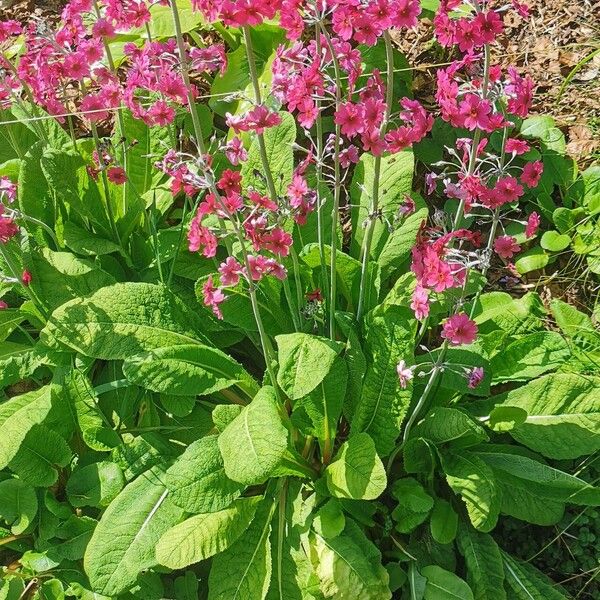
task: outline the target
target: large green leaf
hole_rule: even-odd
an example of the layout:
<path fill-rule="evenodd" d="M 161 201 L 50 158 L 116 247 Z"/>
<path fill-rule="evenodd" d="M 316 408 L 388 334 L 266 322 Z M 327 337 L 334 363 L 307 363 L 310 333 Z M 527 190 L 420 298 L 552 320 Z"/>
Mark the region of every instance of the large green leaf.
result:
<path fill-rule="evenodd" d="M 328 598 L 352 598 L 352 600 L 390 600 L 391 594 L 388 586 L 389 578 L 388 574 L 381 564 L 381 555 L 377 548 L 370 542 L 361 529 L 351 520 L 347 518 L 345 530 L 338 536 L 327 539 L 313 531 L 311 538 L 311 559 L 320 581 L 320 588 L 323 595 Z"/>
<path fill-rule="evenodd" d="M 600 407 L 597 401 L 600 379 L 569 373 L 557 373 L 544 376 L 516 389 L 495 397 L 494 401 L 497 406 L 516 406 L 525 410 L 528 414 L 526 421 L 509 432 L 515 440 L 548 457 L 559 459 L 574 458 L 596 452 L 600 447 Z"/>
<path fill-rule="evenodd" d="M 121 439 L 99 406 L 96 394 L 88 377 L 80 369 L 72 369 L 65 378 L 63 389 L 64 396 L 73 408 L 79 429 L 80 429 L 83 441 L 91 448 L 98 451 L 107 451 L 119 444 Z"/>
<path fill-rule="evenodd" d="M 295 120 L 291 114 L 286 112 L 280 112 L 281 121 L 279 125 L 267 129 L 263 135 L 267 161 L 272 174 L 276 191 L 279 196 L 285 195 L 288 185 L 292 182 L 293 168 L 293 144 L 296 139 L 296 129 Z M 260 153 L 258 137 L 254 137 L 248 153 L 248 159 L 243 163 L 241 171 L 244 183 L 248 187 L 252 188 L 265 194 L 269 194 L 264 174 L 264 169 Z"/>
<path fill-rule="evenodd" d="M 272 569 L 269 538 L 271 527 L 271 520 L 275 505 L 273 501 L 267 500 L 257 510 L 255 517 L 250 525 L 234 544 L 214 558 L 208 582 L 208 600 L 264 600 L 268 590 Z"/>
<path fill-rule="evenodd" d="M 380 312 L 367 319 L 366 328 L 367 353 L 371 356 L 363 383 L 362 395 L 356 408 L 352 422 L 352 433 L 367 432 L 375 442 L 378 453 L 383 457 L 391 452 L 410 403 L 412 392 L 411 385 L 406 390 L 400 387 L 396 369 L 398 362 L 404 359 L 409 365 L 412 361 L 416 328 L 416 321 L 410 309 L 398 306 L 391 306 L 385 311 Z"/>
<path fill-rule="evenodd" d="M 236 500 L 231 507 L 217 512 L 196 515 L 176 525 L 163 534 L 156 547 L 156 555 L 159 563 L 173 569 L 179 569 L 208 558 L 225 550 L 233 544 L 248 527 L 254 516 L 261 497 L 251 497 Z"/>
<path fill-rule="evenodd" d="M 348 372 L 344 359 L 337 357 L 330 371 L 315 389 L 295 403 L 294 410 L 302 409 L 306 414 L 312 425 L 311 432 L 320 442 L 322 455 L 330 456 L 336 436 L 339 418 L 341 415 L 347 386 Z"/>
<path fill-rule="evenodd" d="M 105 461 L 101 461 L 84 466 L 74 470 L 66 485 L 66 492 L 70 503 L 75 507 L 91 506 L 96 507 L 106 507 L 119 494 L 125 483 L 122 471 L 116 463 Z"/>
<path fill-rule="evenodd" d="M 593 486 L 581 479 L 532 459 L 528 457 L 513 453 L 509 454 L 485 448 L 476 454 L 493 469 L 495 473 L 499 471 L 523 480 L 523 485 L 529 485 L 530 491 L 541 497 L 556 501 L 595 506 L 600 505 L 600 489 Z"/>
<path fill-rule="evenodd" d="M 250 404 L 226 427 L 219 437 L 218 444 L 223 457 L 225 473 L 232 480 L 246 485 L 250 485 L 263 482 L 280 462 L 287 447 L 287 430 L 281 421 L 274 389 L 270 385 L 261 389 Z"/>
<path fill-rule="evenodd" d="M 532 333 L 519 338 L 510 344 L 501 352 L 495 355 L 491 365 L 493 384 L 509 381 L 519 381 L 531 379 L 551 370 L 555 370 L 570 357 L 571 352 L 563 336 L 555 332 L 546 331 Z"/>
<path fill-rule="evenodd" d="M 402 152 L 381 157 L 381 172 L 379 180 L 379 207 L 385 219 L 392 221 L 398 208 L 403 201 L 405 196 L 411 193 L 414 167 L 414 156 L 412 150 L 407 149 Z M 350 197 L 353 208 L 352 213 L 352 229 L 354 235 L 351 254 L 355 257 L 359 257 L 359 250 L 366 230 L 362 225 L 372 209 L 372 193 L 376 159 L 372 154 L 364 152 L 355 168 L 350 190 Z M 372 256 L 378 257 L 390 235 L 387 223 L 378 220 L 375 225 L 372 241 L 371 252 Z"/>
<path fill-rule="evenodd" d="M 331 369 L 341 349 L 341 345 L 324 338 L 304 333 L 294 333 L 277 336 L 279 370 L 277 380 L 282 389 L 292 400 L 296 400 L 310 393 L 320 384 Z"/>
<path fill-rule="evenodd" d="M 0 516 L 6 523 L 10 527 L 13 534 L 18 535 L 27 530 L 37 514 L 38 508 L 38 503 L 35 489 L 30 485 L 18 479 L 6 479 L 0 482 Z"/>
<path fill-rule="evenodd" d="M 459 453 L 445 453 L 442 458 L 442 466 L 449 484 L 453 491 L 461 496 L 466 505 L 470 520 L 477 529 L 484 532 L 490 531 L 495 527 L 498 517 L 500 506 L 494 475 L 492 470 L 482 459 L 467 451 Z"/>
<path fill-rule="evenodd" d="M 382 271 L 384 277 L 391 274 L 396 269 L 402 266 L 410 256 L 411 251 L 415 244 L 417 234 L 424 220 L 427 219 L 428 212 L 427 208 L 422 208 L 415 213 L 411 215 L 396 229 L 392 232 L 384 246 L 378 259 L 378 263 Z"/>
<path fill-rule="evenodd" d="M 504 573 L 501 553 L 495 541 L 490 535 L 479 532 L 464 523 L 459 528 L 457 543 L 459 549 L 465 560 L 467 571 L 467 580 L 473 592 L 474 600 L 507 600 L 507 596 L 503 586 L 504 580 Z"/>
<path fill-rule="evenodd" d="M 132 282 L 118 284 L 100 289 L 86 299 L 77 298 L 56 309 L 40 336 L 50 346 L 67 346 L 87 356 L 108 360 L 124 359 L 141 352 L 172 345 L 207 343 L 207 338 L 201 333 L 202 323 L 197 315 L 165 287 L 153 284 Z"/>
<path fill-rule="evenodd" d="M 426 600 L 473 600 L 474 596 L 468 584 L 458 576 L 436 565 L 430 565 L 422 569 L 421 573 L 427 580 L 424 598 Z"/>
<path fill-rule="evenodd" d="M 385 470 L 381 461 L 377 454 L 373 440 L 365 433 L 359 433 L 349 438 L 340 448 L 333 461 L 325 470 L 327 486 L 331 494 L 336 497 L 354 499 L 373 500 L 380 496 L 386 488 L 387 482 Z"/>
<path fill-rule="evenodd" d="M 32 280 L 31 287 L 38 296 L 44 300 L 44 305 L 53 310 L 71 299 L 86 297 L 103 287 L 116 283 L 112 275 L 100 269 L 92 263 L 66 252 L 54 252 L 45 247 L 40 250 L 33 252 L 29 264 Z"/>
<path fill-rule="evenodd" d="M 231 480 L 225 473 L 223 460 L 217 442 L 217 436 L 210 435 L 200 439 L 191 444 L 172 466 L 168 469 L 165 481 L 170 493 L 170 498 L 173 503 L 190 513 L 209 513 L 222 510 L 231 504 L 242 492 L 243 486 Z"/>
<path fill-rule="evenodd" d="M 502 555 L 505 572 L 505 580 L 507 589 L 510 593 L 510 598 L 516 600 L 565 600 L 567 598 L 553 582 L 536 568 L 525 562 L 517 559 L 502 551 Z"/>
<path fill-rule="evenodd" d="M 18 475 L 20 479 L 36 486 L 45 487 L 51 486 L 57 481 L 58 475 L 57 467 L 64 467 L 69 464 L 72 457 L 72 453 L 65 439 L 55 431 L 43 425 L 33 425 L 24 438 L 16 454 L 9 464 L 9 468 Z"/>
<path fill-rule="evenodd" d="M 396 523 L 396 529 L 400 532 L 405 534 L 409 533 L 426 520 L 434 506 L 434 499 L 428 494 L 420 483 L 416 479 L 409 477 L 405 477 L 397 480 L 392 487 L 392 496 L 397 500 L 397 504 L 392 513 L 392 517 Z"/>
<path fill-rule="evenodd" d="M 5 468 L 15 457 L 31 429 L 36 425 L 41 424 L 51 411 L 52 405 L 51 386 L 48 385 L 37 390 L 14 397 L 0 405 L 0 427 L 2 431 L 0 438 L 0 468 Z"/>
<path fill-rule="evenodd" d="M 127 379 L 133 383 L 156 392 L 185 396 L 207 395 L 238 384 L 250 398 L 259 390 L 258 386 L 242 366 L 228 355 L 218 349 L 201 344 L 186 344 L 159 348 L 126 359 L 123 364 L 123 372 Z"/>
<path fill-rule="evenodd" d="M 158 470 L 148 470 L 128 485 L 123 490 L 111 503 L 102 516 L 94 532 L 86 551 L 84 559 L 84 568 L 94 591 L 110 596 L 119 594 L 132 586 L 141 572 L 157 564 L 155 553 L 155 546 L 160 537 L 182 517 L 182 511 L 173 505 L 167 498 L 168 492 L 162 483 L 163 473 Z"/>
<path fill-rule="evenodd" d="M 455 408 L 436 407 L 419 423 L 412 430 L 411 437 L 427 439 L 437 445 L 448 444 L 460 447 L 472 446 L 489 439 L 483 428 L 464 412 Z"/>

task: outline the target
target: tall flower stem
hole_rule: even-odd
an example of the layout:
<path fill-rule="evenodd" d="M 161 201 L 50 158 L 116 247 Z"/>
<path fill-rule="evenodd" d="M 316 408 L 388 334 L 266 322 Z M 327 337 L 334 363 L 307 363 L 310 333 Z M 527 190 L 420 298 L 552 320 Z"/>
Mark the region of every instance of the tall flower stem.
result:
<path fill-rule="evenodd" d="M 317 111 L 316 126 L 316 142 L 317 156 L 316 160 L 317 200 L 317 231 L 320 261 L 321 265 L 321 277 L 323 288 L 323 296 L 326 300 L 329 304 L 329 285 L 326 264 L 323 224 L 323 211 L 321 193 L 321 187 L 323 179 L 323 126 L 321 112 L 321 103 L 318 98 L 315 102 Z M 321 32 L 318 23 L 315 27 L 315 39 L 317 59 L 321 66 L 322 54 Z"/>
<path fill-rule="evenodd" d="M 375 156 L 372 195 L 370 212 L 367 216 L 368 222 L 361 250 L 362 257 L 361 274 L 361 279 L 359 291 L 359 299 L 357 311 L 357 320 L 360 321 L 364 312 L 365 297 L 366 291 L 370 284 L 368 271 L 368 267 L 371 251 L 371 247 L 375 226 L 377 221 L 376 216 L 378 208 L 379 202 L 382 155 Z M 381 128 L 381 136 L 385 135 L 390 117 L 393 98 L 394 74 L 394 66 L 393 47 L 389 32 L 384 31 L 384 39 L 386 51 L 387 72 L 386 83 L 386 109 L 384 119 Z"/>
<path fill-rule="evenodd" d="M 298 329 L 301 322 L 301 315 L 302 299 L 301 294 L 302 290 L 299 272 L 297 266 L 298 263 L 294 248 L 289 248 L 293 259 L 293 269 L 297 294 L 296 303 L 294 303 L 289 286 L 288 281 L 284 282 L 284 288 L 286 296 L 297 329 Z M 243 28 L 245 48 L 252 82 L 254 90 L 255 102 L 262 105 L 262 99 L 251 36 L 250 29 L 246 24 Z M 277 204 L 279 199 L 276 189 L 268 158 L 263 134 L 257 134 L 260 156 L 269 193 L 271 200 Z"/>
<path fill-rule="evenodd" d="M 411 414 L 404 429 L 403 440 L 402 444 L 395 449 L 388 462 L 388 470 L 391 469 L 393 461 L 407 440 L 412 426 L 420 414 L 427 401 L 430 394 L 435 388 L 442 370 L 441 366 L 445 360 L 448 350 L 448 342 L 446 339 L 441 347 L 438 358 L 423 392 Z M 477 128 L 474 133 L 466 176 L 473 176 L 477 163 L 477 150 L 481 139 L 482 133 L 481 129 Z M 482 98 L 486 100 L 489 88 L 490 50 L 487 44 L 484 47 L 484 70 L 482 88 Z M 453 224 L 453 231 L 458 228 L 464 215 L 465 205 L 465 200 L 461 199 L 459 203 Z M 488 248 L 492 242 L 498 222 L 497 218 L 494 219 L 490 237 L 488 241 Z M 479 11 L 479 6 L 477 3 L 477 8 Z"/>
<path fill-rule="evenodd" d="M 256 294 L 255 286 L 250 277 L 251 270 L 244 238 L 239 226 L 232 217 L 231 221 L 233 225 L 235 234 L 239 241 L 245 267 L 249 282 L 248 288 L 254 316 L 258 329 L 263 353 L 269 378 L 279 398 L 281 395 L 273 367 L 274 353 L 273 347 L 264 327 Z M 197 144 L 199 150 L 202 155 L 206 154 L 202 130 L 191 89 L 189 73 L 189 66 L 181 26 L 179 14 L 175 0 L 170 0 L 171 9 L 181 65 L 182 76 L 187 90 L 187 98 Z M 211 178 L 210 190 L 222 207 L 226 210 L 213 178 Z"/>
<path fill-rule="evenodd" d="M 117 77 L 117 73 L 114 61 L 110 47 L 105 37 L 102 37 L 103 45 L 109 68 L 113 76 Z M 128 195 L 131 184 L 128 178 L 123 185 L 123 204 L 122 209 L 124 216 L 127 212 L 128 208 Z M 120 130 L 120 134 L 124 139 L 125 135 L 125 127 L 123 115 L 121 109 L 122 105 L 121 104 L 116 112 Z M 122 157 L 122 167 L 127 173 L 127 164 L 128 160 L 127 151 L 127 145 L 125 140 L 123 140 Z M 96 0 L 94 0 L 94 8 L 97 18 L 100 19 L 101 15 L 100 9 Z"/>
<path fill-rule="evenodd" d="M 340 150 L 341 126 L 337 123 L 335 128 L 334 151 L 334 198 L 332 210 L 331 229 L 330 282 L 329 325 L 329 335 L 332 340 L 335 340 L 335 321 L 336 299 L 337 269 L 337 231 L 339 220 L 339 212 L 341 185 Z M 334 69 L 335 79 L 335 99 L 336 111 L 339 107 L 342 99 L 342 82 L 339 64 L 336 53 L 328 33 L 322 22 L 321 29 L 331 55 Z"/>

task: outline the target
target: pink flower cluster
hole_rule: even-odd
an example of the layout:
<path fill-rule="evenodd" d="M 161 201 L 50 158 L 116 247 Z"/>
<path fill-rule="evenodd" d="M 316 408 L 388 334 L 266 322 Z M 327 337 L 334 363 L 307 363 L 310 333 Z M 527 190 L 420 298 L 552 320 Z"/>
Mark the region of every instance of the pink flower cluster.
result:
<path fill-rule="evenodd" d="M 124 50 L 129 62 L 123 96 L 125 104 L 129 107 L 135 117 L 143 120 L 150 126 L 157 125 L 164 126 L 173 122 L 176 113 L 172 105 L 185 105 L 187 101 L 187 89 L 180 72 L 176 41 L 171 39 L 165 42 L 148 42 L 141 49 L 132 43 L 126 44 Z M 188 53 L 191 70 L 197 74 L 217 72 L 224 73 L 227 63 L 224 47 L 221 43 L 203 48 L 191 48 Z M 197 89 L 192 85 L 192 94 L 198 96 Z"/>
<path fill-rule="evenodd" d="M 402 110 L 397 117 L 404 124 L 385 133 L 383 126 L 387 109 L 385 95 L 385 86 L 378 70 L 374 70 L 362 89 L 356 90 L 356 84 L 362 72 L 360 51 L 344 39 L 334 37 L 330 41 L 338 65 L 348 79 L 347 99 L 335 107 L 334 119 L 342 134 L 350 140 L 358 137 L 363 150 L 377 156 L 386 151 L 395 153 L 421 140 L 433 127 L 433 117 L 426 112 L 419 102 L 405 98 L 401 100 Z M 332 105 L 336 94 L 335 82 L 326 80 L 324 75 L 334 62 L 326 39 L 322 35 L 320 56 L 314 39 L 305 45 L 297 43 L 289 48 L 279 47 L 273 66 L 273 93 L 292 112 L 296 112 L 299 123 L 306 129 L 311 129 L 322 110 Z M 358 151 L 352 143 L 344 151 L 344 161 L 347 165 L 358 160 Z M 380 2 L 377 6 L 388 7 L 387 2 Z"/>
<path fill-rule="evenodd" d="M 0 203 L 0 243 L 5 244 L 16 235 L 19 233 L 19 228 L 12 217 L 7 216 L 4 214 L 5 210 L 4 206 Z"/>

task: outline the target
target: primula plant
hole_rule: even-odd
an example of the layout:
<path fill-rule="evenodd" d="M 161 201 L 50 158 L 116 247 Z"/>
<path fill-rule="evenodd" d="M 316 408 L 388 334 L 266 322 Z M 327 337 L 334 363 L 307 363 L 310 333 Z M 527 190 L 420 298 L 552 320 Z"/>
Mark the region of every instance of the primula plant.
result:
<path fill-rule="evenodd" d="M 502 69 L 492 58 L 507 13 L 529 16 L 522 2 L 482 0 L 340 0 L 71 0 L 57 24 L 0 22 L 0 200 L 0 554 L 4 563 L 1 598 L 278 600 L 341 599 L 364 600 L 556 600 L 567 597 L 544 573 L 518 559 L 492 533 L 501 518 L 548 526 L 560 522 L 566 505 L 598 506 L 600 490 L 554 462 L 591 457 L 600 449 L 600 334 L 589 316 L 558 300 L 549 305 L 532 291 L 519 298 L 489 286 L 490 271 L 514 278 L 519 257 L 533 247 L 541 221 L 538 194 L 554 194 L 547 172 L 546 147 L 530 131 L 534 81 L 514 68 Z M 411 96 L 411 68 L 395 43 L 424 16 L 434 20 L 436 42 L 451 59 L 437 69 L 435 105 L 425 107 Z"/>

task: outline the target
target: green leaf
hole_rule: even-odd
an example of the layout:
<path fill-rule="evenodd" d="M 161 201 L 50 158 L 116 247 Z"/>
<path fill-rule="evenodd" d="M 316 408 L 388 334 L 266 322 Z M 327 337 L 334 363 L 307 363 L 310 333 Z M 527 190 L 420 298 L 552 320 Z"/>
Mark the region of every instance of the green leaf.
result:
<path fill-rule="evenodd" d="M 386 219 L 393 221 L 395 215 L 398 208 L 403 201 L 405 196 L 411 192 L 414 168 L 414 156 L 412 150 L 408 149 L 398 153 L 381 157 L 381 174 L 379 180 L 379 208 Z M 372 154 L 364 152 L 355 168 L 350 190 L 351 203 L 353 207 L 352 214 L 352 229 L 354 235 L 351 254 L 355 257 L 360 256 L 360 248 L 364 236 L 365 228 L 361 226 L 371 210 L 373 185 L 376 158 Z M 390 236 L 387 224 L 378 220 L 375 225 L 372 239 L 371 252 L 372 256 L 378 258 Z"/>
<path fill-rule="evenodd" d="M 67 496 L 72 506 L 77 507 L 91 506 L 100 508 L 108 506 L 113 499 L 119 494 L 125 483 L 123 473 L 116 463 L 105 461 L 93 463 L 74 470 L 66 485 Z"/>
<path fill-rule="evenodd" d="M 202 323 L 199 317 L 165 287 L 153 284 L 129 282 L 102 288 L 87 298 L 77 298 L 56 309 L 41 334 L 42 339 L 52 347 L 65 345 L 84 355 L 105 360 L 125 359 L 141 352 L 172 345 L 207 343 L 206 337 L 201 333 Z"/>
<path fill-rule="evenodd" d="M 540 246 L 533 246 L 533 247 L 520 254 L 515 261 L 515 266 L 518 272 L 522 275 L 534 271 L 542 269 L 549 264 L 549 257 Z"/>
<path fill-rule="evenodd" d="M 527 563 L 517 559 L 502 551 L 502 555 L 505 572 L 505 580 L 507 588 L 510 592 L 510 598 L 516 600 L 566 600 L 567 598 L 552 581 L 539 571 Z"/>
<path fill-rule="evenodd" d="M 278 196 L 284 196 L 288 186 L 292 180 L 294 166 L 292 146 L 296 139 L 296 126 L 294 117 L 289 113 L 280 111 L 281 123 L 265 130 L 263 136 L 267 160 L 272 174 L 275 187 Z M 261 159 L 258 136 L 255 136 L 248 151 L 248 158 L 242 165 L 241 172 L 244 184 L 248 188 L 252 188 L 264 194 L 269 194 L 264 174 L 264 167 Z"/>
<path fill-rule="evenodd" d="M 352 598 L 352 600 L 388 600 L 392 597 L 388 587 L 389 575 L 381 563 L 381 555 L 377 548 L 370 542 L 361 529 L 351 519 L 346 519 L 346 527 L 341 534 L 333 538 L 327 539 L 314 532 L 311 536 L 311 559 L 320 581 L 320 588 L 323 595 L 328 598 Z"/>
<path fill-rule="evenodd" d="M 493 409 L 490 414 L 488 424 L 491 429 L 497 432 L 504 432 L 509 431 L 519 425 L 523 424 L 526 420 L 528 415 L 526 411 L 517 407 L 510 407 L 500 406 Z"/>
<path fill-rule="evenodd" d="M 83 441 L 91 448 L 98 451 L 107 451 L 121 443 L 121 439 L 101 410 L 97 397 L 91 383 L 84 373 L 78 369 L 72 369 L 66 377 L 63 388 L 65 396 L 73 407 L 79 428 L 82 434 Z"/>
<path fill-rule="evenodd" d="M 416 321 L 410 309 L 398 306 L 391 306 L 387 310 L 378 312 L 368 319 L 365 329 L 367 352 L 370 358 L 363 384 L 362 394 L 353 418 L 351 428 L 351 433 L 367 432 L 375 442 L 379 456 L 385 456 L 392 451 L 402 423 L 408 409 L 412 394 L 411 385 L 406 390 L 400 387 L 396 369 L 398 362 L 404 359 L 409 365 L 412 361 L 416 331 Z"/>
<path fill-rule="evenodd" d="M 393 518 L 396 522 L 396 529 L 400 532 L 405 534 L 409 533 L 426 520 L 434 505 L 434 499 L 428 494 L 420 483 L 416 479 L 408 477 L 397 480 L 392 487 L 392 495 L 398 502 L 392 513 Z"/>
<path fill-rule="evenodd" d="M 18 475 L 20 479 L 35 486 L 48 487 L 52 485 L 57 481 L 58 473 L 55 466 L 64 467 L 69 464 L 72 457 L 72 453 L 65 439 L 55 431 L 42 425 L 34 425 L 27 433 L 17 453 L 9 464 L 9 468 Z"/>
<path fill-rule="evenodd" d="M 30 485 L 18 479 L 6 479 L 0 482 L 0 515 L 10 528 L 13 534 L 17 535 L 21 534 L 27 530 L 38 512 L 38 503 L 35 489 Z"/>
<path fill-rule="evenodd" d="M 312 525 L 316 533 L 325 538 L 333 538 L 340 534 L 345 529 L 345 517 L 340 503 L 334 499 L 330 499 L 319 509 L 314 518 Z"/>
<path fill-rule="evenodd" d="M 531 492 L 541 497 L 557 501 L 578 504 L 596 506 L 600 505 L 600 489 L 589 484 L 583 480 L 530 458 L 513 453 L 509 454 L 500 452 L 489 451 L 490 447 L 476 454 L 496 472 L 501 471 L 510 475 L 524 480 L 523 485 L 529 484 Z"/>
<path fill-rule="evenodd" d="M 522 122 L 520 131 L 523 136 L 527 138 L 533 138 L 542 139 L 551 129 L 555 127 L 555 121 L 553 117 L 545 115 L 540 115 L 527 118 Z"/>
<path fill-rule="evenodd" d="M 473 592 L 474 600 L 508 600 L 504 587 L 504 574 L 501 553 L 495 541 L 490 535 L 479 532 L 464 524 L 460 526 L 457 541 L 459 549 L 465 560 L 467 571 L 467 580 Z"/>
<path fill-rule="evenodd" d="M 339 418 L 342 412 L 348 377 L 348 370 L 344 361 L 341 357 L 337 357 L 333 364 L 331 370 L 313 391 L 303 398 L 299 399 L 294 406 L 294 410 L 303 409 L 312 423 L 312 434 L 320 441 L 322 454 L 330 455 L 336 436 Z"/>
<path fill-rule="evenodd" d="M 90 256 L 101 256 L 107 254 L 111 254 L 120 250 L 120 247 L 112 241 L 101 237 L 80 227 L 71 221 L 67 221 L 64 225 L 63 233 L 66 245 L 75 253 Z"/>
<path fill-rule="evenodd" d="M 257 509 L 255 518 L 243 534 L 226 550 L 218 555 L 213 559 L 212 566 L 208 581 L 208 600 L 246 600 L 250 598 L 254 600 L 264 600 L 268 591 L 272 569 L 269 538 L 271 527 L 271 520 L 275 505 L 272 501 L 266 501 Z"/>
<path fill-rule="evenodd" d="M 359 433 L 352 436 L 340 447 L 333 461 L 325 470 L 325 475 L 328 489 L 334 497 L 354 499 L 373 500 L 382 494 L 387 484 L 387 480 L 384 467 L 376 451 L 374 442 L 367 433 Z"/>
<path fill-rule="evenodd" d="M 459 494 L 465 503 L 469 517 L 474 527 L 479 530 L 485 532 L 491 531 L 496 525 L 500 508 L 497 490 L 493 471 L 482 459 L 468 451 L 463 451 L 460 455 L 455 453 L 444 454 L 442 458 L 442 465 L 448 483 L 455 493 Z"/>
<path fill-rule="evenodd" d="M 217 442 L 217 436 L 211 435 L 200 439 L 191 444 L 167 471 L 165 482 L 172 502 L 190 513 L 210 513 L 222 510 L 231 504 L 242 492 L 243 486 L 229 479 L 225 473 L 224 464 Z"/>
<path fill-rule="evenodd" d="M 0 312 L 0 341 L 4 341 L 16 327 L 22 323 L 27 318 L 26 314 L 17 309 L 4 308 Z"/>
<path fill-rule="evenodd" d="M 156 392 L 185 396 L 207 395 L 238 384 L 250 398 L 259 390 L 258 386 L 242 366 L 228 355 L 218 349 L 201 344 L 188 344 L 154 349 L 145 353 L 126 358 L 123 364 L 123 372 L 127 379 L 133 383 Z"/>
<path fill-rule="evenodd" d="M 247 485 L 261 483 L 267 478 L 280 461 L 287 447 L 287 431 L 280 418 L 274 388 L 267 386 L 261 389 L 250 404 L 229 424 L 219 437 L 218 445 L 223 457 L 225 473 L 231 480 Z"/>
<path fill-rule="evenodd" d="M 510 435 L 517 441 L 549 458 L 562 459 L 573 458 L 594 453 L 600 449 L 600 408 L 596 399 L 600 379 L 569 373 L 557 373 L 544 376 L 516 389 L 494 397 L 495 406 L 515 406 L 524 409 L 528 414 L 527 420 L 510 431 Z"/>
<path fill-rule="evenodd" d="M 0 438 L 0 469 L 5 468 L 16 456 L 29 431 L 36 425 L 41 424 L 48 415 L 52 407 L 51 386 L 46 386 L 37 390 L 14 397 L 0 405 L 0 427 L 2 431 Z"/>
<path fill-rule="evenodd" d="M 492 383 L 496 384 L 508 381 L 521 381 L 531 379 L 551 370 L 555 370 L 572 355 L 568 345 L 561 334 L 549 331 L 531 333 L 519 338 L 511 343 L 501 352 L 495 355 L 491 363 L 492 377 Z"/>
<path fill-rule="evenodd" d="M 60 524 L 55 533 L 56 537 L 64 541 L 59 544 L 52 546 L 48 553 L 49 558 L 60 560 L 65 559 L 76 561 L 83 558 L 87 546 L 95 528 L 97 523 L 94 519 L 85 516 L 79 517 L 71 514 L 66 521 Z"/>
<path fill-rule="evenodd" d="M 149 21 L 149 25 L 153 38 L 171 38 L 175 36 L 175 32 L 171 7 L 166 5 L 155 4 L 150 6 L 151 19 Z M 182 33 L 186 33 L 198 27 L 203 21 L 202 13 L 193 9 L 191 0 L 176 0 L 178 10 Z M 138 30 L 134 29 L 133 32 L 137 32 L 141 35 L 145 34 L 145 29 L 141 26 Z"/>
<path fill-rule="evenodd" d="M 411 251 L 415 243 L 418 232 L 424 220 L 426 220 L 428 215 L 428 208 L 421 208 L 420 210 L 406 218 L 399 227 L 392 232 L 384 246 L 378 259 L 378 263 L 382 271 L 383 278 L 390 275 L 394 269 L 401 267 L 406 260 L 410 257 Z"/>
<path fill-rule="evenodd" d="M 169 126 L 165 127 L 149 127 L 143 120 L 134 118 L 130 110 L 126 109 L 120 111 L 113 138 L 116 148 L 121 143 L 127 147 L 127 171 L 128 181 L 126 185 L 130 196 L 142 195 L 157 185 L 164 176 L 162 172 L 155 168 L 154 164 L 156 157 L 161 155 L 170 142 Z M 163 11 L 169 26 L 173 27 L 172 16 L 170 7 L 162 7 L 152 6 L 151 12 L 159 10 Z M 160 21 L 151 20 L 149 24 L 151 29 L 161 28 Z M 194 16 L 200 21 L 201 16 L 197 11 Z M 191 7 L 188 0 L 186 10 L 191 11 Z M 184 18 L 184 14 L 180 8 L 180 18 Z M 132 144 L 135 139 L 136 144 Z"/>
<path fill-rule="evenodd" d="M 466 414 L 460 410 L 454 408 L 436 407 L 419 423 L 414 427 L 411 433 L 411 438 L 424 438 L 437 445 L 448 444 L 460 447 L 466 447 L 479 444 L 489 438 L 482 427 Z"/>
<path fill-rule="evenodd" d="M 38 296 L 43 299 L 46 306 L 52 310 L 70 300 L 75 298 L 88 296 L 101 288 L 115 283 L 115 279 L 109 274 L 84 259 L 79 258 L 68 252 L 55 252 L 46 248 L 31 253 L 29 266 L 32 277 L 31 287 Z"/>
<path fill-rule="evenodd" d="M 277 336 L 279 370 L 277 376 L 278 383 L 291 400 L 296 400 L 310 393 L 320 384 L 331 369 L 342 346 L 325 338 L 303 333 L 293 333 Z"/>
<path fill-rule="evenodd" d="M 458 576 L 436 565 L 431 565 L 423 568 L 421 572 L 423 576 L 427 578 L 424 600 L 474 600 L 472 591 L 468 584 Z"/>
<path fill-rule="evenodd" d="M 233 544 L 248 527 L 254 516 L 261 497 L 250 497 L 236 500 L 231 507 L 217 512 L 196 515 L 176 525 L 163 534 L 156 547 L 156 555 L 159 563 L 172 569 L 179 569 L 206 559 L 224 551 Z"/>
<path fill-rule="evenodd" d="M 455 538 L 457 533 L 458 521 L 458 516 L 448 501 L 436 497 L 430 519 L 430 528 L 431 534 L 434 540 L 441 544 L 450 544 Z"/>
<path fill-rule="evenodd" d="M 502 292 L 492 292 L 481 295 L 475 313 L 475 321 L 482 332 L 500 329 L 511 335 L 515 335 L 545 329 L 543 321 L 546 317 L 546 311 L 538 294 L 530 293 L 518 299 L 513 299 L 509 294 Z"/>
<path fill-rule="evenodd" d="M 571 237 L 565 234 L 561 234 L 556 231 L 553 230 L 544 232 L 540 241 L 540 244 L 543 249 L 553 252 L 559 252 L 566 249 L 571 244 Z"/>
<path fill-rule="evenodd" d="M 84 568 L 94 591 L 110 596 L 119 594 L 133 585 L 141 572 L 156 565 L 155 546 L 160 537 L 182 517 L 182 511 L 174 506 L 167 498 L 168 491 L 161 482 L 162 474 L 159 470 L 151 470 L 146 472 L 125 487 L 121 493 L 113 500 L 102 516 L 94 532 L 86 551 L 84 559 Z"/>

